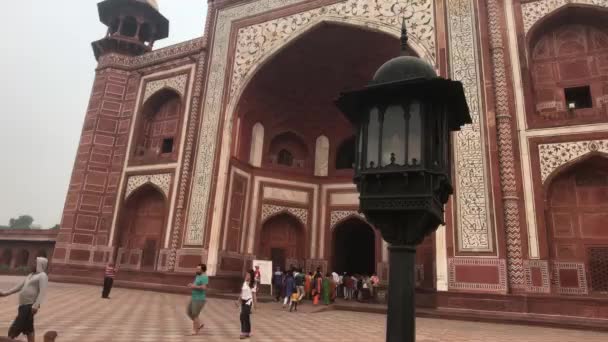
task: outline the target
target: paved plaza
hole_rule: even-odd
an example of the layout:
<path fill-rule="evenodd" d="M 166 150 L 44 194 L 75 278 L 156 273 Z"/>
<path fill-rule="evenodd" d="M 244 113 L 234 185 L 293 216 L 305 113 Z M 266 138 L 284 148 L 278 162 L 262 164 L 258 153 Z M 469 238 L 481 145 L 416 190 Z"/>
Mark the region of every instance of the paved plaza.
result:
<path fill-rule="evenodd" d="M 114 288 L 110 300 L 100 299 L 100 288 L 93 286 L 51 283 L 47 300 L 37 317 L 36 326 L 39 335 L 48 330 L 55 330 L 59 332 L 58 342 L 129 341 L 226 341 L 237 340 L 239 335 L 238 311 L 232 300 L 210 299 L 202 314 L 203 320 L 206 325 L 199 336 L 187 336 L 191 325 L 184 312 L 184 305 L 188 300 L 188 296 Z M 264 303 L 253 315 L 253 341 L 337 341 L 360 342 L 384 341 L 385 315 L 334 311 L 314 312 L 309 304 L 302 305 L 298 313 L 282 312 L 280 304 Z M 444 341 L 455 342 L 501 342 L 506 341 L 529 342 L 606 342 L 608 338 L 606 333 L 510 325 L 479 323 L 419 318 L 417 322 L 418 342 Z M 16 313 L 17 297 L 0 298 L 0 334 L 4 335 Z M 14 284 L 19 278 L 0 276 L 0 288 L 6 289 Z"/>

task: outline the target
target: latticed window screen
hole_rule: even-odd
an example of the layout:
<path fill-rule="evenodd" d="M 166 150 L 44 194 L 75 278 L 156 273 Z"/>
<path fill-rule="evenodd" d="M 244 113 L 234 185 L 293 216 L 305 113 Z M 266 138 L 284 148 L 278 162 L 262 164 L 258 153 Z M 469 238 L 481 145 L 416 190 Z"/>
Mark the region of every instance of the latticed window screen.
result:
<path fill-rule="evenodd" d="M 608 245 L 603 247 L 594 247 L 588 248 L 589 264 L 589 268 L 591 279 L 591 287 L 593 291 L 608 292 Z"/>

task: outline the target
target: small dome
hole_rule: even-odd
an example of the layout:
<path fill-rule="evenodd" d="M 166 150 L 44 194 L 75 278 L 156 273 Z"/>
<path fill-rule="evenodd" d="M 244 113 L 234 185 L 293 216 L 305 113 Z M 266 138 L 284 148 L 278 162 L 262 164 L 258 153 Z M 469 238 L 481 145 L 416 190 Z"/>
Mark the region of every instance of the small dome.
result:
<path fill-rule="evenodd" d="M 159 11 L 159 7 L 157 1 L 158 0 L 135 0 L 139 2 L 145 3 L 152 7 L 158 11 Z"/>
<path fill-rule="evenodd" d="M 371 83 L 374 84 L 387 83 L 406 80 L 410 80 L 422 78 L 429 79 L 438 77 L 432 66 L 420 58 L 411 56 L 399 56 L 384 63 L 376 72 Z"/>

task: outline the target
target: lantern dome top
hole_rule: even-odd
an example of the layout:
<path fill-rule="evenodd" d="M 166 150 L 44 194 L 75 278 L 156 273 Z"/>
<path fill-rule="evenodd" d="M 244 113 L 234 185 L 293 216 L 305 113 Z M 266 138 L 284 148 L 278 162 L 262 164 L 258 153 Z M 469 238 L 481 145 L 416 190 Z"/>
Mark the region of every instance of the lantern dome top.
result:
<path fill-rule="evenodd" d="M 417 79 L 429 79 L 437 77 L 437 74 L 432 66 L 420 58 L 411 56 L 399 56 L 384 63 L 376 72 L 371 83 L 375 84 Z"/>
<path fill-rule="evenodd" d="M 437 75 L 433 67 L 420 58 L 414 56 L 410 56 L 408 52 L 408 36 L 405 18 L 403 18 L 400 42 L 401 40 L 401 56 L 396 57 L 384 63 L 376 72 L 370 84 L 392 83 L 391 82 L 419 79 L 429 79 L 436 78 Z"/>

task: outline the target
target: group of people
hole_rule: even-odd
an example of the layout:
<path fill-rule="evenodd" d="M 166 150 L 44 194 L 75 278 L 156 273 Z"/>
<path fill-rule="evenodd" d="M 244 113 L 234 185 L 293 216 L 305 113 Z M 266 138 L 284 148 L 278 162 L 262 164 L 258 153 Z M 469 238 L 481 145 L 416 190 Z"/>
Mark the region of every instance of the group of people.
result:
<path fill-rule="evenodd" d="M 278 267 L 272 278 L 273 291 L 277 301 L 282 301 L 284 309 L 288 307 L 290 312 L 297 311 L 298 303 L 305 299 L 311 300 L 316 305 L 321 302 L 326 305 L 331 304 L 338 297 L 348 300 L 357 300 L 362 301 L 374 298 L 379 284 L 379 280 L 375 273 L 371 276 L 344 273 L 340 275 L 336 272 L 323 274 L 320 267 L 314 272 L 305 273 L 301 268 L 292 267 L 288 270 L 282 271 Z M 34 318 L 46 296 L 48 281 L 47 271 L 48 263 L 47 259 L 39 257 L 36 261 L 36 267 L 21 283 L 8 291 L 0 291 L 0 298 L 19 292 L 19 302 L 18 313 L 8 332 L 9 338 L 13 339 L 22 334 L 26 335 L 29 342 L 35 342 L 34 325 Z M 251 337 L 251 314 L 257 301 L 256 296 L 261 277 L 259 266 L 245 274 L 239 295 L 236 304 L 240 311 L 241 333 L 239 338 L 244 339 Z M 206 264 L 199 264 L 196 269 L 196 273 L 193 282 L 186 285 L 191 291 L 191 296 L 186 308 L 186 313 L 192 321 L 192 335 L 197 335 L 204 326 L 199 317 L 206 304 L 207 293 L 209 278 L 206 273 L 207 269 Z M 105 269 L 102 298 L 108 299 L 117 270 L 114 264 L 108 264 Z M 53 331 L 52 339 L 57 336 Z"/>
<path fill-rule="evenodd" d="M 320 267 L 316 268 L 316 272 L 303 272 L 302 268 L 297 268 L 292 266 L 289 270 L 281 270 L 278 266 L 273 276 L 272 283 L 275 300 L 278 302 L 282 301 L 284 308 L 289 308 L 289 311 L 297 311 L 297 305 L 304 299 L 312 300 L 314 306 L 321 302 L 326 305 L 331 304 L 337 298 L 342 298 L 346 300 L 368 301 L 376 298 L 377 290 L 380 283 L 378 276 L 374 273 L 371 277 L 367 275 L 351 274 L 347 273 L 339 274 L 335 272 L 323 274 Z"/>

